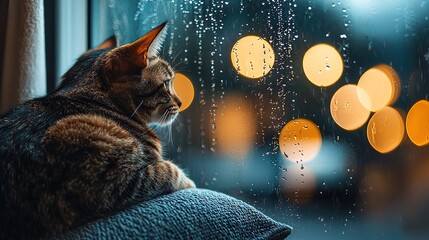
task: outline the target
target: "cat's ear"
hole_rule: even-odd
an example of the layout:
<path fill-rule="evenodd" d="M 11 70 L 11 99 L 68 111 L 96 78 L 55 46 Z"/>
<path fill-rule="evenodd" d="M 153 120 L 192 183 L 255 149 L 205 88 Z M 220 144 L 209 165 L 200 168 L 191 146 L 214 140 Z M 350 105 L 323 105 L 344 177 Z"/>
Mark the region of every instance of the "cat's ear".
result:
<path fill-rule="evenodd" d="M 132 51 L 128 53 L 135 54 L 133 58 L 137 65 L 143 68 L 148 65 L 148 59 L 158 56 L 158 52 L 161 48 L 167 32 L 167 22 L 166 22 L 153 29 L 149 32 L 128 46 L 127 47 Z"/>
<path fill-rule="evenodd" d="M 117 43 L 116 36 L 114 35 L 110 37 L 97 46 L 91 49 L 90 49 L 82 55 L 86 55 L 96 50 L 108 49 L 112 49 L 117 47 Z"/>
<path fill-rule="evenodd" d="M 80 57 L 89 55 L 91 53 L 96 50 L 108 49 L 112 49 L 116 47 L 117 47 L 117 41 L 115 36 L 114 35 L 107 39 L 99 45 L 94 48 L 90 49 L 81 55 L 82 56 Z"/>
<path fill-rule="evenodd" d="M 148 60 L 153 57 L 156 57 L 164 39 L 167 31 L 167 22 L 164 23 L 155 28 L 137 40 L 135 42 L 118 47 L 107 53 L 103 58 L 101 62 L 101 74 L 104 79 L 107 87 L 113 83 L 118 76 L 136 71 L 144 68 L 148 66 Z"/>
<path fill-rule="evenodd" d="M 115 34 L 107 39 L 99 45 L 92 49 L 93 50 L 110 49 L 116 48 L 117 46 L 117 40 Z"/>

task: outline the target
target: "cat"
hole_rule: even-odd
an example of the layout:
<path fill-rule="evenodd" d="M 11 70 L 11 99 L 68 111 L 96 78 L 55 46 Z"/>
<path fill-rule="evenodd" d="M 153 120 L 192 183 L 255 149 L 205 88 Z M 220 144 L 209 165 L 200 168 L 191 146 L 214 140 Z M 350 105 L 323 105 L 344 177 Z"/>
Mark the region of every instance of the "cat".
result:
<path fill-rule="evenodd" d="M 65 73 L 59 86 L 50 95 L 25 102 L 6 113 L 0 119 L 0 239 L 13 239 L 42 238 L 67 231 L 90 221 L 118 211 L 132 204 L 150 199 L 182 189 L 195 188 L 194 182 L 188 178 L 182 170 L 170 161 L 164 160 L 160 140 L 149 126 L 150 123 L 165 125 L 171 124 L 178 114 L 181 102 L 173 88 L 174 71 L 169 64 L 157 55 L 166 32 L 166 22 L 150 31 L 145 35 L 134 42 L 115 48 L 115 39 L 109 39 L 98 47 L 83 54 L 71 68 Z"/>

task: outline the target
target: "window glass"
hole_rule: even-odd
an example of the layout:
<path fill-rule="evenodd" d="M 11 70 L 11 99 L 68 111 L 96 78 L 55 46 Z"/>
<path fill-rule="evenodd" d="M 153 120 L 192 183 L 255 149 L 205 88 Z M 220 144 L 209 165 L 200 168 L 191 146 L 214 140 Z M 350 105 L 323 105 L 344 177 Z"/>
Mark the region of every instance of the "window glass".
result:
<path fill-rule="evenodd" d="M 121 45 L 131 41 L 168 19 L 170 30 L 160 55 L 171 62 L 180 77 L 176 81 L 184 91 L 178 92 L 191 103 L 181 114 L 172 127 L 157 130 L 165 145 L 166 155 L 188 171 L 198 187 L 220 191 L 246 201 L 275 219 L 294 226 L 290 239 L 400 239 L 423 238 L 429 234 L 429 151 L 429 13 L 429 2 L 424 0 L 361 0 L 305 0 L 301 1 L 261 0 L 219 0 L 215 1 L 193 0 L 136 0 L 132 1 L 110 0 L 109 6 L 112 13 L 113 27 Z"/>

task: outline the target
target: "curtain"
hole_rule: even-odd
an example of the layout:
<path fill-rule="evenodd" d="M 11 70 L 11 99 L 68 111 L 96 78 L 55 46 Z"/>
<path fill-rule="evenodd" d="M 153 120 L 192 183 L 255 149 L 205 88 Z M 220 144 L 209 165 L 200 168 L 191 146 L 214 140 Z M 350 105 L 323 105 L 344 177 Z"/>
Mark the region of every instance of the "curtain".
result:
<path fill-rule="evenodd" d="M 73 65 L 77 58 L 89 48 L 97 45 L 113 34 L 113 26 L 108 0 L 0 0 L 0 114 L 22 102 L 32 98 L 45 95 L 55 88 L 60 81 L 61 76 Z"/>
<path fill-rule="evenodd" d="M 6 25 L 8 5 L 9 2 L 5 0 L 0 0 L 0 95 L 1 93 L 1 81 L 3 74 L 2 75 L 3 70 L 4 54 L 4 50 L 6 31 Z M 0 97 L 0 101 L 1 103 L 1 99 Z M 1 109 L 0 111 L 1 113 Z"/>
<path fill-rule="evenodd" d="M 6 8 L 0 11 L 7 13 L 1 16 L 7 20 L 0 23 L 3 27 L 5 33 L 2 33 L 3 39 L 1 48 L 3 54 L 1 70 L 2 77 L 1 80 L 0 111 L 1 113 L 25 100 L 46 94 L 46 78 L 45 55 L 45 48 L 43 6 L 43 0 L 30 0 L 8 1 L 2 0 L 2 5 Z"/>

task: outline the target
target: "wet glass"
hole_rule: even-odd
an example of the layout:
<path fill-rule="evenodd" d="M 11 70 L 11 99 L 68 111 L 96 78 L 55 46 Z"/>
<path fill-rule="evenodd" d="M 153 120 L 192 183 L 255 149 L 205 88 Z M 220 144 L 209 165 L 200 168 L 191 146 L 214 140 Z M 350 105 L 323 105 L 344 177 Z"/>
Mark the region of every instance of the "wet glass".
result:
<path fill-rule="evenodd" d="M 166 155 L 188 171 L 198 187 L 224 192 L 251 204 L 276 220 L 289 224 L 295 229 L 289 239 L 423 239 L 429 235 L 429 147 L 429 0 L 343 0 L 339 1 L 313 0 L 211 0 L 136 0 L 132 1 L 110 0 L 114 28 L 120 44 L 131 42 L 165 20 L 169 20 L 169 33 L 160 55 L 170 62 L 181 76 L 182 86 L 189 86 L 182 91 L 190 105 L 182 111 L 172 127 L 157 130 L 165 143 Z"/>

